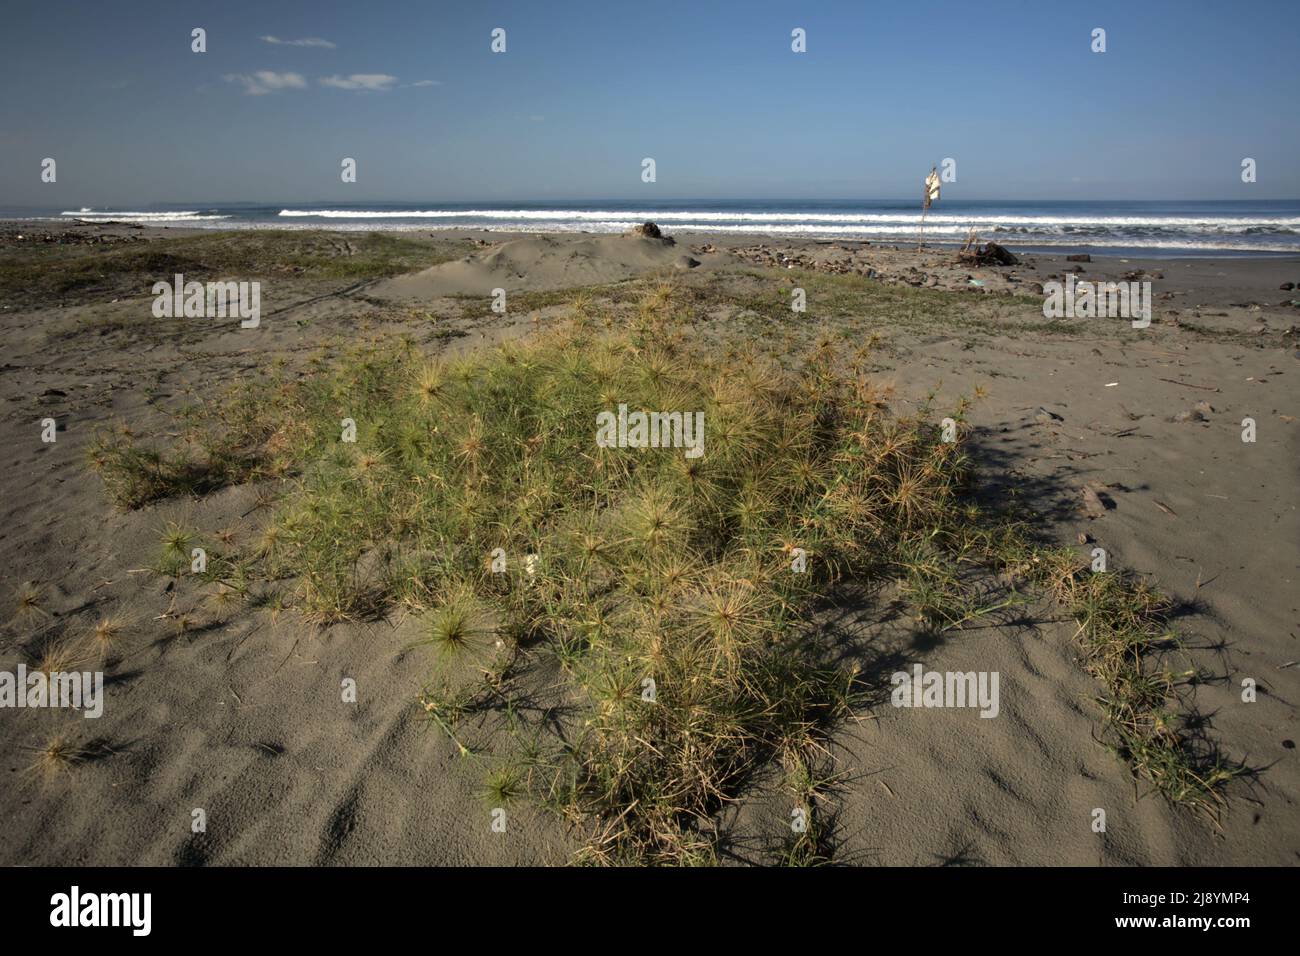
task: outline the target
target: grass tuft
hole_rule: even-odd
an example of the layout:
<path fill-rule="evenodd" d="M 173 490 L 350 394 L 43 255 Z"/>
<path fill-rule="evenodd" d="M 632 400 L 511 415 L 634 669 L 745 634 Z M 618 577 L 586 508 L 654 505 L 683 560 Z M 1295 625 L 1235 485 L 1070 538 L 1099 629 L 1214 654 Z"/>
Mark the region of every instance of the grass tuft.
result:
<path fill-rule="evenodd" d="M 78 765 L 85 762 L 93 756 L 93 751 L 83 748 L 73 736 L 66 734 L 57 734 L 39 746 L 30 746 L 26 748 L 34 754 L 33 762 L 24 768 L 24 773 L 30 777 L 50 780 L 71 772 Z"/>
<path fill-rule="evenodd" d="M 522 719 L 514 695 L 520 666 L 540 654 L 556 659 L 577 709 L 567 744 L 533 747 L 524 773 L 517 755 L 489 777 L 488 793 L 503 800 L 522 788 L 588 834 L 584 859 L 599 862 L 680 862 L 711 860 L 717 848 L 708 820 L 767 762 L 811 749 L 853 708 L 854 675 L 835 665 L 809 624 L 813 603 L 844 575 L 887 578 L 953 514 L 964 462 L 925 421 L 890 419 L 876 394 L 836 367 L 835 348 L 816 349 L 789 367 L 751 348 L 743 353 L 743 375 L 730 373 L 738 358 L 698 339 L 690 327 L 659 318 L 674 296 L 666 285 L 645 299 L 633 334 L 597 332 L 586 320 L 540 332 L 528 341 L 431 364 L 411 352 L 358 352 L 296 398 L 314 435 L 345 414 L 358 423 L 356 444 L 325 440 L 301 448 L 298 480 L 258 557 L 298 580 L 303 609 L 328 621 L 348 617 L 353 607 L 413 607 L 442 664 L 420 698 L 426 715 L 467 757 L 476 754 L 456 727 L 492 707 Z M 705 455 L 687 460 L 682 448 L 617 449 L 596 445 L 596 414 L 624 402 L 631 409 L 704 413 Z M 791 570 L 795 547 L 811 556 L 805 572 Z M 499 547 L 506 557 L 503 570 L 489 559 Z"/>

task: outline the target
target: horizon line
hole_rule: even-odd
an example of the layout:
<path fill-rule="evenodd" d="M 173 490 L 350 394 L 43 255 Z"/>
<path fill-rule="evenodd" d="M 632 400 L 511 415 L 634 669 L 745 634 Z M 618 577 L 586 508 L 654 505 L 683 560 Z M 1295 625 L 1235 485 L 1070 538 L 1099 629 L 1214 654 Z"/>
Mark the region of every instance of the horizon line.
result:
<path fill-rule="evenodd" d="M 911 196 L 836 197 L 675 197 L 651 199 L 606 196 L 593 198 L 568 197 L 550 198 L 485 198 L 461 199 L 427 198 L 412 199 L 370 198 L 351 200 L 318 198 L 309 200 L 276 199 L 272 200 L 243 199 L 239 200 L 156 200 L 138 203 L 113 203 L 102 206 L 86 205 L 87 210 L 106 209 L 115 206 L 125 210 L 128 205 L 145 206 L 258 206 L 306 207 L 354 206 L 361 204 L 409 204 L 419 203 L 455 205 L 499 205 L 512 202 L 550 205 L 643 202 L 651 204 L 706 202 L 721 203 L 819 202 L 826 203 L 895 202 L 913 200 Z M 1050 197 L 1026 198 L 958 198 L 938 200 L 936 204 L 956 202 L 983 203 L 1113 203 L 1300 202 L 1300 196 L 1253 198 L 1232 197 L 1196 198 L 1177 197 L 1145 198 L 1072 198 Z M 48 205 L 0 202 L 0 207 L 36 210 L 54 208 Z"/>

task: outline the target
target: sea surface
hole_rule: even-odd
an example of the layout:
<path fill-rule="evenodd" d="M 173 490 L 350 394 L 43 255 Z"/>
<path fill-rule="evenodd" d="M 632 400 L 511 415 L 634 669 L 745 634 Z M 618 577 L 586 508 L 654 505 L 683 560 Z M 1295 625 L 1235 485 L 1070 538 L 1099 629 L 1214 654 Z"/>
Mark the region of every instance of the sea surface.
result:
<path fill-rule="evenodd" d="M 921 217 L 919 202 L 895 200 L 709 201 L 645 202 L 583 201 L 490 203 L 486 202 L 195 204 L 141 208 L 90 208 L 36 211 L 0 211 L 7 218 L 110 221 L 220 229 L 256 228 L 421 231 L 483 229 L 515 232 L 618 233 L 650 219 L 670 233 L 723 233 L 760 236 L 915 242 Z M 1086 250 L 1101 253 L 1159 256 L 1300 254 L 1300 201 L 969 201 L 940 199 L 925 216 L 924 237 L 928 243 L 960 243 L 972 231 L 1021 251 Z"/>

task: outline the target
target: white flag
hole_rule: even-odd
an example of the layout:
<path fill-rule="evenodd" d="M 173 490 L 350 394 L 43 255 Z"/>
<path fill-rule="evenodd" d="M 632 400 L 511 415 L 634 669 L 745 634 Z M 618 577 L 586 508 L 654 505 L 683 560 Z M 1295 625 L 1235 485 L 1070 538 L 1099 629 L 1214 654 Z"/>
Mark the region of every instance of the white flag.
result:
<path fill-rule="evenodd" d="M 931 203 L 939 199 L 940 195 L 940 181 L 936 168 L 933 167 L 925 180 L 925 195 L 924 205 L 927 209 Z"/>

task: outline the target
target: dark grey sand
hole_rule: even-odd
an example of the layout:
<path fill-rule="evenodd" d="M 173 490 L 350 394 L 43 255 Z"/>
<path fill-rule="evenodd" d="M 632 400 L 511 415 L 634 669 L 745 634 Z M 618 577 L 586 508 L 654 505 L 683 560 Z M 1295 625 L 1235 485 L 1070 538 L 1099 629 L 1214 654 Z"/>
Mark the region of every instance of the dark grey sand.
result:
<path fill-rule="evenodd" d="M 970 303 L 995 302 L 1075 265 L 1039 255 L 1012 269 L 954 266 L 951 250 L 882 249 L 873 245 L 685 235 L 668 251 L 639 240 L 471 234 L 489 244 L 474 260 L 353 292 L 291 280 L 267 284 L 255 340 L 231 322 L 188 329 L 185 335 L 125 335 L 111 321 L 149 322 L 149 290 L 124 300 L 0 309 L 4 330 L 0 382 L 0 439 L 7 450 L 0 541 L 6 598 L 24 580 L 43 584 L 48 617 L 0 633 L 0 666 L 13 669 L 39 629 L 84 634 L 101 614 L 123 611 L 134 621 L 99 721 L 51 711 L 0 711 L 0 864 L 563 864 L 581 839 L 553 818 L 523 806 L 511 809 L 505 834 L 491 833 L 478 770 L 421 721 L 415 698 L 428 669 L 407 619 L 318 631 L 285 614 L 238 608 L 221 617 L 203 609 L 196 594 L 145 572 L 168 519 L 251 539 L 268 516 L 252 486 L 122 514 L 113 510 L 84 456 L 95 425 L 123 419 L 140 435 L 165 426 L 160 409 L 183 400 L 186 389 L 210 395 L 255 367 L 280 359 L 296 366 L 337 335 L 407 331 L 428 348 L 468 348 L 525 333 L 564 309 L 462 320 L 453 298 L 489 281 L 514 291 L 616 281 L 653 270 L 694 283 L 714 272 L 752 272 L 756 289 L 787 281 L 779 255 L 822 270 L 870 266 L 886 281 L 972 289 Z M 857 622 L 851 606 L 839 621 L 932 670 L 997 670 L 1001 676 L 1001 717 L 982 721 L 971 711 L 874 709 L 837 736 L 837 756 L 850 777 L 839 807 L 843 861 L 873 864 L 1293 864 L 1300 860 L 1300 769 L 1293 745 L 1300 688 L 1300 513 L 1300 361 L 1295 333 L 1300 314 L 1279 284 L 1300 279 L 1297 260 L 1098 260 L 1080 265 L 1088 279 L 1157 272 L 1155 321 L 1145 334 L 1121 333 L 1114 319 L 1075 320 L 1068 332 L 1045 327 L 1035 305 L 1009 298 L 977 332 L 959 324 L 883 329 L 881 374 L 905 409 L 935 389 L 940 409 L 981 385 L 988 395 L 972 409 L 972 448 L 995 494 L 1016 495 L 1048 515 L 1047 533 L 1064 544 L 1089 534 L 1115 567 L 1137 569 L 1189 607 L 1178 623 L 1192 636 L 1189 660 L 1215 676 L 1194 691 L 1213 741 L 1259 774 L 1231 786 L 1221 829 L 1150 794 L 1097 741 L 1096 686 L 1075 661 L 1071 624 L 1037 615 L 1033 626 L 968 628 L 920 649 L 899 620 Z M 787 823 L 789 808 L 760 789 L 726 813 L 734 861 L 759 860 L 762 842 Z M 96 757 L 49 781 L 23 773 L 34 747 L 61 730 L 76 733 Z M 1079 507 L 1088 485 L 1114 506 L 1092 519 Z M 40 443 L 38 422 L 51 415 L 65 426 L 54 446 Z M 199 626 L 178 638 L 172 614 L 193 610 Z M 357 680 L 359 703 L 341 702 L 342 678 Z M 1258 681 L 1258 703 L 1241 702 L 1242 679 Z M 193 809 L 207 811 L 207 833 L 191 834 Z M 1258 441 L 1241 442 L 1241 420 L 1256 420 Z M 1091 831 L 1093 808 L 1107 810 L 1106 834 Z M 1203 420 L 1174 420 L 1204 400 Z M 816 302 L 790 322 L 816 323 Z"/>

